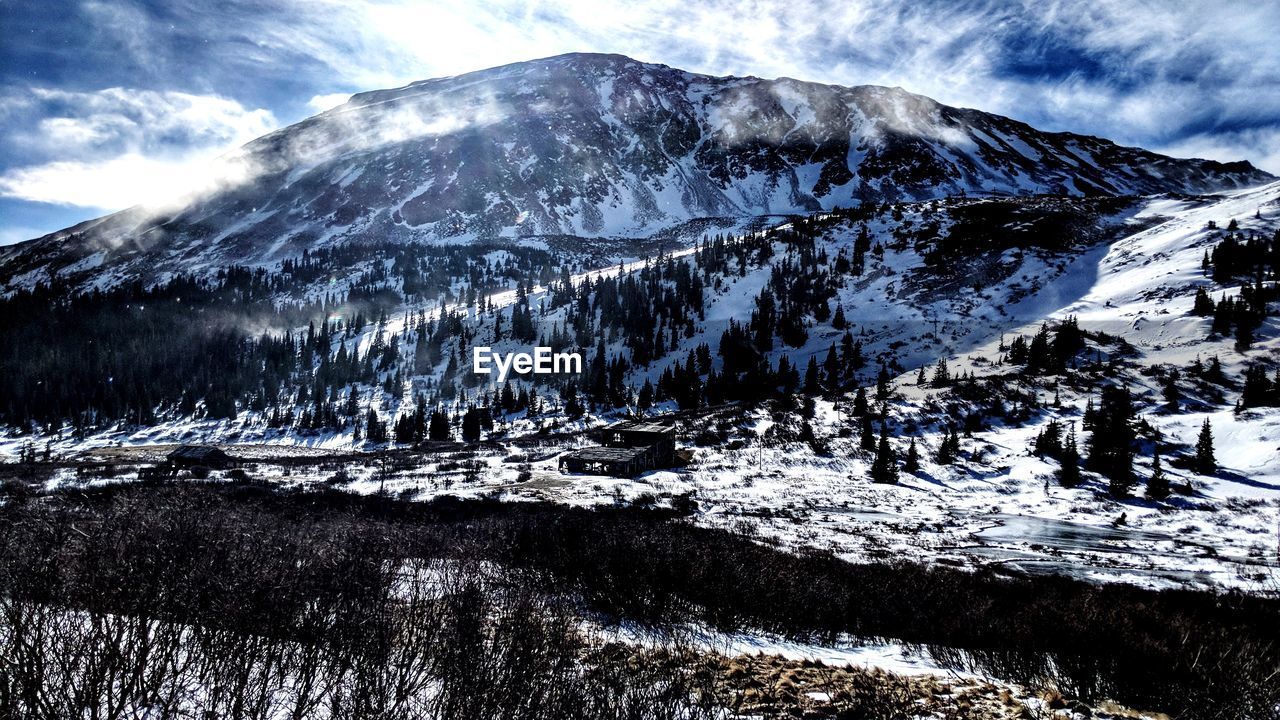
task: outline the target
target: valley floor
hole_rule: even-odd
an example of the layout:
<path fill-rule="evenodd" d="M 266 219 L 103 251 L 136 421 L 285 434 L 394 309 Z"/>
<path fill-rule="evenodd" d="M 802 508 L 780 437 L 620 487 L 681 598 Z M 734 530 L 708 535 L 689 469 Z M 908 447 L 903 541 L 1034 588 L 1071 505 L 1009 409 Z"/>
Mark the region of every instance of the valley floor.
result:
<path fill-rule="evenodd" d="M 1214 477 L 1195 476 L 1195 494 L 1154 503 L 1138 495 L 1117 501 L 1096 477 L 1071 490 L 1057 485 L 1052 464 L 1029 454 L 1035 428 L 974 433 L 972 444 L 983 451 L 983 461 L 963 460 L 946 468 L 929 465 L 917 474 L 902 474 L 898 486 L 876 485 L 865 479 L 869 461 L 851 439 L 836 439 L 829 456 L 817 456 L 803 442 L 772 446 L 748 440 L 740 448 L 696 447 L 689 467 L 649 473 L 634 479 L 561 474 L 556 465 L 562 451 L 588 443 L 586 436 L 570 441 L 495 443 L 449 451 L 397 454 L 388 462 L 375 453 L 358 455 L 316 449 L 226 445 L 228 452 L 247 461 L 243 469 L 251 477 L 284 487 L 313 488 L 335 486 L 358 493 L 384 492 L 423 500 L 443 496 L 551 501 L 576 506 L 631 504 L 671 505 L 677 497 L 696 500 L 695 522 L 751 535 L 789 549 L 822 549 L 852 561 L 911 559 L 967 567 L 988 566 L 1029 573 L 1058 573 L 1100 581 L 1119 581 L 1154 587 L 1236 588 L 1263 594 L 1280 593 L 1277 530 L 1279 488 L 1272 479 L 1227 466 Z M 84 458 L 124 463 L 123 479 L 134 475 L 133 467 L 161 461 L 169 446 L 138 446 L 87 451 Z M 1280 439 L 1280 413 L 1239 421 L 1226 411 L 1213 417 L 1222 440 L 1258 432 Z M 69 488 L 85 482 L 73 467 L 50 469 L 45 489 Z M 1199 424 L 1195 417 L 1179 416 L 1177 425 L 1192 438 Z M 838 422 L 830 403 L 818 402 L 833 426 Z M 1239 456 L 1223 441 L 1222 457 Z M 756 422 L 771 422 L 763 411 Z"/>

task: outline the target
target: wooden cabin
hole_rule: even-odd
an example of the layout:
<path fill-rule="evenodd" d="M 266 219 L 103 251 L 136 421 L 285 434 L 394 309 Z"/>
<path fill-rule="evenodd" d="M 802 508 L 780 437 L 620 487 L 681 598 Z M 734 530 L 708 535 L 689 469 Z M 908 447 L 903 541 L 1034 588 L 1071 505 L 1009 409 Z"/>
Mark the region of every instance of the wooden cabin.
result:
<path fill-rule="evenodd" d="M 605 429 L 601 435 L 602 445 L 571 451 L 560 458 L 560 469 L 567 472 L 607 475 L 618 477 L 633 477 L 644 472 L 673 465 L 675 460 L 675 431 L 673 426 L 651 421 L 629 421 L 615 424 Z"/>
<path fill-rule="evenodd" d="M 212 469 L 224 469 L 234 464 L 233 458 L 221 449 L 212 446 L 183 444 L 172 451 L 165 457 L 169 465 L 174 468 L 186 468 L 200 466 Z"/>

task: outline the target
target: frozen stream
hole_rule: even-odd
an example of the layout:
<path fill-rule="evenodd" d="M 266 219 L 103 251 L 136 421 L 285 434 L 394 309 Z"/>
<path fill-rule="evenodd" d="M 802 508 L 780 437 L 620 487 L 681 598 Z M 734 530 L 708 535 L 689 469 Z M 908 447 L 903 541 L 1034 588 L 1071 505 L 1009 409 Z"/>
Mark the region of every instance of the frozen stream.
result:
<path fill-rule="evenodd" d="M 1146 530 L 1130 529 L 1123 526 L 1099 526 L 1054 519 L 1030 516 L 1001 514 L 992 517 L 996 524 L 974 534 L 986 545 L 1029 543 L 1064 551 L 1109 552 L 1132 552 L 1135 543 L 1178 543 L 1173 536 L 1164 533 Z"/>
<path fill-rule="evenodd" d="M 1210 585 L 1224 561 L 1245 567 L 1259 565 L 1257 561 L 1242 557 L 1221 555 L 1209 546 L 1184 540 L 1164 532 L 1129 528 L 1122 525 L 1093 525 L 1056 519 L 1017 515 L 998 514 L 990 517 L 994 523 L 971 534 L 980 544 L 963 549 L 969 554 L 1033 574 L 1063 574 L 1086 579 L 1129 580 L 1146 584 L 1162 580 L 1177 584 Z M 1204 566 L 1207 559 L 1218 565 L 1216 569 Z"/>

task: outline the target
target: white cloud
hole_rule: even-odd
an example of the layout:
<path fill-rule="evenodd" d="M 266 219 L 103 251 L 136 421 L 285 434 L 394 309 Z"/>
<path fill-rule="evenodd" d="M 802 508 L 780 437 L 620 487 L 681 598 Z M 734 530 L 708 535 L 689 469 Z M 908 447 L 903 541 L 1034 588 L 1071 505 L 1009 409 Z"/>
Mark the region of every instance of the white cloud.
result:
<path fill-rule="evenodd" d="M 351 97 L 352 93 L 334 93 L 330 94 L 315 95 L 307 102 L 307 106 L 317 113 L 325 111 L 341 105 L 347 102 Z"/>
<path fill-rule="evenodd" d="M 1194 135 L 1154 149 L 1159 152 L 1178 157 L 1191 157 L 1227 161 L 1232 161 L 1247 158 L 1256 166 L 1275 175 L 1280 175 L 1280 128 L 1257 128 L 1241 131 Z"/>
<path fill-rule="evenodd" d="M 13 139 L 43 156 L 43 161 L 8 169 L 0 177 L 0 195 L 30 201 L 113 210 L 140 204 L 156 205 L 244 174 L 232 149 L 275 128 L 277 121 L 267 109 L 249 109 L 232 100 L 214 96 L 117 88 L 88 93 L 36 88 L 30 92 L 32 103 L 49 113 L 28 129 L 20 129 Z"/>
<path fill-rule="evenodd" d="M 193 151 L 175 158 L 151 158 L 132 152 L 98 161 L 57 161 L 17 169 L 0 176 L 0 195 L 30 201 L 111 210 L 115 210 L 140 204 L 156 207 L 248 177 L 248 169 L 237 161 L 217 156 L 217 151 Z"/>
<path fill-rule="evenodd" d="M 80 153 L 102 149 L 109 153 L 125 150 L 163 150 L 174 147 L 239 145 L 274 128 L 278 122 L 267 109 L 249 109 L 234 100 L 211 95 L 200 95 L 182 92 L 145 90 L 115 87 L 92 92 L 78 92 L 41 88 L 32 89 L 30 93 L 44 113 L 33 132 L 28 132 L 25 139 L 53 152 Z"/>
<path fill-rule="evenodd" d="M 350 112 L 340 108 L 326 116 L 324 122 L 312 124 L 297 132 L 291 133 L 275 147 L 270 157 L 257 156 L 263 164 L 256 169 L 262 172 L 285 170 L 292 172 L 351 153 L 361 152 L 390 144 L 455 132 L 465 127 L 477 127 L 497 122 L 511 112 L 510 107 L 494 98 L 488 90 L 479 86 L 468 86 L 456 89 L 445 96 L 417 95 L 407 102 L 381 106 L 374 112 Z"/>

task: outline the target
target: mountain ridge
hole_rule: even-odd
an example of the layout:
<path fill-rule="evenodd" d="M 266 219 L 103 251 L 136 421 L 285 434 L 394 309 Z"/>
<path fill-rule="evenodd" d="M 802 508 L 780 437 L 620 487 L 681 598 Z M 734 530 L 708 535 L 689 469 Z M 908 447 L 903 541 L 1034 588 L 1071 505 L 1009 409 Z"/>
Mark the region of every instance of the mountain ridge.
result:
<path fill-rule="evenodd" d="M 354 242 L 432 243 L 500 239 L 524 243 L 554 236 L 632 240 L 672 231 L 693 220 L 709 218 L 726 228 L 758 216 L 814 212 L 869 202 L 928 199 L 958 194 L 1034 194 L 1105 195 L 1214 192 L 1259 184 L 1272 177 L 1247 163 L 1175 159 L 1090 136 L 1040 131 L 1025 123 L 976 109 L 954 108 L 895 87 L 829 85 L 787 78 L 714 77 L 615 55 L 572 53 L 356 94 L 347 103 L 258 138 L 222 161 L 236 180 L 168 211 L 130 208 L 12 247 L 0 254 L 0 286 L 8 290 L 46 280 L 99 277 L 106 267 L 122 280 L 234 263 L 267 264 L 319 247 Z"/>

